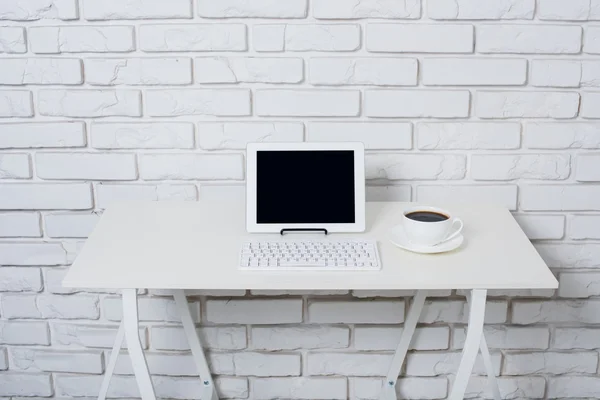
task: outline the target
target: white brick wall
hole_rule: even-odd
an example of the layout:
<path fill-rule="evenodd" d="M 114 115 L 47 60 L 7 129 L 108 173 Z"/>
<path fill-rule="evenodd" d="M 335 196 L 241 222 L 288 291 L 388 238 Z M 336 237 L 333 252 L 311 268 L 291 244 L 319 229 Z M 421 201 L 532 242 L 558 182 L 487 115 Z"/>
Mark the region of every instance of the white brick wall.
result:
<path fill-rule="evenodd" d="M 218 0 L 0 0 L 0 384 L 1 399 L 96 397 L 121 314 L 121 303 L 114 290 L 62 289 L 62 278 L 106 207 L 116 201 L 192 201 L 243 196 L 245 144 L 255 141 L 361 141 L 367 149 L 367 196 L 370 200 L 485 202 L 507 207 L 561 282 L 559 291 L 491 291 L 485 330 L 504 398 L 597 398 L 600 384 L 597 367 L 600 338 L 600 18 L 599 0 Z M 216 383 L 222 397 L 240 399 L 376 399 L 392 353 L 401 334 L 411 291 L 194 292 L 188 303 L 217 374 Z M 428 302 L 397 391 L 401 398 L 446 399 L 464 341 L 467 308 L 462 291 L 444 291 Z M 163 291 L 141 293 L 139 338 L 148 353 L 158 398 L 196 399 L 201 388 L 172 299 Z M 139 398 L 127 357 L 121 358 L 108 396 L 112 398 Z M 483 376 L 473 377 L 466 398 L 493 398 Z M 480 362 L 474 373 L 483 374 Z"/>

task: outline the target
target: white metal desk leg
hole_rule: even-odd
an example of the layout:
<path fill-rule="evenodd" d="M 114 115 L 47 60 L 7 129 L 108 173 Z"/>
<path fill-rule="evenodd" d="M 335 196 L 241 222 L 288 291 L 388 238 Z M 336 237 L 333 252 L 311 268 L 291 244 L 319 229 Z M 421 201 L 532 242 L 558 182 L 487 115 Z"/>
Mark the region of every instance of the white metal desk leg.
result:
<path fill-rule="evenodd" d="M 190 313 L 184 290 L 174 290 L 174 298 L 181 318 L 184 331 L 187 337 L 198 373 L 203 385 L 201 400 L 219 400 L 203 349 L 197 334 L 193 320 Z"/>
<path fill-rule="evenodd" d="M 488 385 L 493 395 L 494 400 L 501 400 L 501 394 L 500 396 L 499 386 L 496 377 L 491 357 L 484 333 L 483 332 L 480 345 L 480 349 L 487 374 L 488 378 Z M 470 294 L 467 294 L 467 300 L 470 304 L 471 298 Z"/>
<path fill-rule="evenodd" d="M 146 361 L 139 338 L 139 328 L 137 298 L 137 289 L 122 289 L 123 311 L 123 320 L 125 335 L 127 341 L 127 345 L 135 376 L 139 389 L 142 400 L 155 400 L 156 398 L 152 382 L 149 373 Z"/>
<path fill-rule="evenodd" d="M 466 338 L 462 353 L 461 361 L 458 369 L 449 399 L 452 400 L 463 400 L 472 370 L 481 344 L 482 338 L 485 311 L 487 290 L 472 290 L 470 305 L 469 318 Z"/>
<path fill-rule="evenodd" d="M 403 330 L 400 341 L 398 345 L 388 372 L 386 379 L 383 384 L 380 400 L 396 400 L 397 398 L 395 390 L 395 386 L 401 369 L 413 336 L 427 296 L 427 290 L 418 290 L 412 302 L 409 312 L 405 321 Z"/>
<path fill-rule="evenodd" d="M 99 393 L 98 400 L 105 400 L 107 395 L 110 383 L 116 364 L 122 344 L 124 340 L 124 323 L 123 320 L 119 326 L 109 361 L 107 367 L 105 371 L 104 378 Z"/>

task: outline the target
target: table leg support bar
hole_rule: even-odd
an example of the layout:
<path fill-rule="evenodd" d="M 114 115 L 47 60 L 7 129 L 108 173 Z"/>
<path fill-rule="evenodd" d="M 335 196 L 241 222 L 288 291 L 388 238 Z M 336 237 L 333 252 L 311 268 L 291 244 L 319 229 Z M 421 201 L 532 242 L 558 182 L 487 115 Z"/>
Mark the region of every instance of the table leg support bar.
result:
<path fill-rule="evenodd" d="M 463 400 L 476 358 L 482 344 L 484 322 L 487 290 L 472 290 L 471 298 L 469 303 L 470 307 L 468 326 L 465 343 L 463 349 L 460 363 L 449 398 L 449 400 Z"/>
<path fill-rule="evenodd" d="M 116 364 L 124 339 L 125 332 L 124 331 L 124 325 L 123 320 L 119 326 L 109 361 L 106 368 L 104 376 L 99 393 L 98 400 L 105 400 L 107 395 L 110 383 Z"/>
<path fill-rule="evenodd" d="M 412 302 L 409 312 L 405 321 L 401 338 L 391 363 L 389 371 L 383 385 L 380 400 L 396 400 L 397 398 L 395 390 L 395 386 L 405 358 L 413 336 L 427 296 L 427 290 L 418 290 Z"/>
<path fill-rule="evenodd" d="M 205 355 L 201 344 L 197 334 L 196 330 L 188 305 L 184 290 L 174 290 L 173 293 L 177 308 L 181 317 L 184 330 L 190 346 L 191 350 L 203 387 L 201 400 L 219 400 Z"/>
<path fill-rule="evenodd" d="M 139 389 L 142 400 L 156 400 L 153 384 L 149 373 L 148 368 L 139 337 L 139 321 L 138 316 L 137 293 L 137 289 L 125 289 L 122 291 L 123 313 L 123 321 L 125 336 L 127 341 L 127 345 L 135 376 Z"/>

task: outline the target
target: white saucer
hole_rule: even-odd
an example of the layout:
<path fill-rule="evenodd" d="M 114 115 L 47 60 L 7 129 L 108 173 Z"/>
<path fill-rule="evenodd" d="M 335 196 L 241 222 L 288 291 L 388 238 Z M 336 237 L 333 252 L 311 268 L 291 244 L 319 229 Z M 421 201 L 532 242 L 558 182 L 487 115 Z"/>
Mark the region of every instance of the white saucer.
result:
<path fill-rule="evenodd" d="M 450 240 L 434 246 L 419 245 L 411 243 L 406 235 L 403 225 L 399 224 L 391 229 L 389 236 L 391 243 L 402 249 L 417 253 L 428 254 L 433 254 L 446 252 L 454 250 L 461 246 L 464 240 L 464 236 L 460 234 Z"/>

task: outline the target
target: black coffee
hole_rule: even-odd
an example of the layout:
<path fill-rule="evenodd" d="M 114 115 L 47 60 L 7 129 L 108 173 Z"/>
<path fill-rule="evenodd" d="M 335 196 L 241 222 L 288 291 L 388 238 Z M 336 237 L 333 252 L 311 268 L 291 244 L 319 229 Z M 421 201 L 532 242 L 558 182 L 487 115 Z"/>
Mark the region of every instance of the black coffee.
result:
<path fill-rule="evenodd" d="M 449 218 L 447 215 L 441 213 L 429 211 L 415 211 L 409 213 L 405 215 L 409 219 L 422 222 L 438 222 L 446 220 Z"/>

